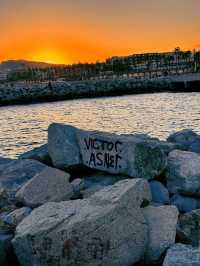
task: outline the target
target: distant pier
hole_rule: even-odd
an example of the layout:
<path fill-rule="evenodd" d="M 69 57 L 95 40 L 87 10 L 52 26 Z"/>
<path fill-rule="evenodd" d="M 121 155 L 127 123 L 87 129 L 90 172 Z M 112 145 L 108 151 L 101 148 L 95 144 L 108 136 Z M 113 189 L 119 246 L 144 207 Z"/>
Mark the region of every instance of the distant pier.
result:
<path fill-rule="evenodd" d="M 123 78 L 79 81 L 68 82 L 66 81 L 36 82 L 12 82 L 0 84 L 0 105 L 22 104 L 27 103 L 42 102 L 71 99 L 100 97 L 111 96 L 116 96 L 130 94 L 150 93 L 165 92 L 200 92 L 200 73 L 185 74 L 164 77 L 150 78 L 152 79 L 144 78 L 137 79 L 135 78 Z"/>

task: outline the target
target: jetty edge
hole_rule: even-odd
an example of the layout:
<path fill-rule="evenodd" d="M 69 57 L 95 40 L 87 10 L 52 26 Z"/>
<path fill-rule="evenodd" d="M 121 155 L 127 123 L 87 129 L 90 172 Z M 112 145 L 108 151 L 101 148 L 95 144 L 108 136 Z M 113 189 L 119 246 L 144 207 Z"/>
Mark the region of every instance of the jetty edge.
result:
<path fill-rule="evenodd" d="M 145 134 L 124 134 L 120 135 L 104 132 L 83 130 L 69 125 L 54 123 L 48 127 L 48 143 L 20 155 L 18 159 L 12 159 L 0 157 L 0 265 L 10 266 L 14 265 L 25 266 L 96 265 L 164 265 L 170 266 L 196 263 L 200 263 L 200 231 L 200 136 L 189 128 L 171 134 L 165 142 Z"/>
<path fill-rule="evenodd" d="M 19 104 L 43 102 L 63 100 L 70 100 L 82 98 L 88 98 L 112 96 L 118 96 L 132 94 L 152 93 L 167 92 L 200 92 L 200 73 L 193 73 L 189 74 L 184 74 L 172 76 L 149 79 L 138 79 L 130 78 L 120 79 L 120 78 L 100 80 L 66 81 L 35 82 L 7 82 L 0 84 L 0 106 L 6 105 Z"/>

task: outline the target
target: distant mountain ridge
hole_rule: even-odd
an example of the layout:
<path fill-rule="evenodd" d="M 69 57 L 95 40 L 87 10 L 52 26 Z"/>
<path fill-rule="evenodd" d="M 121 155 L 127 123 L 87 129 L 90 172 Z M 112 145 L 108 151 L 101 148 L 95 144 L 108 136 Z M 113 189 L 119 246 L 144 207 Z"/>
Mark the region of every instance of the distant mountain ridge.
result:
<path fill-rule="evenodd" d="M 12 71 L 24 69 L 33 68 L 46 68 L 50 67 L 55 66 L 55 64 L 51 64 L 43 62 L 39 62 L 24 60 L 8 60 L 6 61 L 2 61 L 4 62 L 0 63 L 0 70 L 3 71 Z"/>

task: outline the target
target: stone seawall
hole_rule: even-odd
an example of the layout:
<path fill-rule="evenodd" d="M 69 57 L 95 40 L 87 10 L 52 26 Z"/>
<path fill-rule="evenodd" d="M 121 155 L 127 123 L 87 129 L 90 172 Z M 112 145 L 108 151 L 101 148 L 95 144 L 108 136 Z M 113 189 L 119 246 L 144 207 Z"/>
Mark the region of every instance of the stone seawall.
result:
<path fill-rule="evenodd" d="M 164 92 L 200 92 L 200 79 L 199 75 L 191 75 L 189 76 L 183 75 L 184 79 L 180 79 L 180 75 L 177 77 L 160 78 L 148 80 L 140 79 L 141 80 L 129 79 L 101 80 L 68 82 L 60 81 L 36 83 L 27 83 L 23 82 L 13 83 L 8 83 L 0 84 L 0 105 L 4 105 L 26 103 L 40 102 L 61 100 L 68 99 L 87 98 L 107 96 L 113 96 L 129 94 L 147 93 Z"/>

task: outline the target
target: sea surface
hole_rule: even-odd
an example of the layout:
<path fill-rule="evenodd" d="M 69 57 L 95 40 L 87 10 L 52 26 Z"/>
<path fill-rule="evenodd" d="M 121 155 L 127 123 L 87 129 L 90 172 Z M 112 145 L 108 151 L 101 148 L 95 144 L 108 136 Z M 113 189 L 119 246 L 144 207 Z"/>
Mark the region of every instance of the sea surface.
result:
<path fill-rule="evenodd" d="M 154 94 L 146 94 L 126 96 L 75 100 L 25 105 L 0 107 L 0 156 L 15 157 L 22 153 L 47 142 L 47 130 L 50 123 L 55 122 L 70 124 L 85 129 L 89 129 L 120 133 L 146 133 L 164 140 L 170 134 L 184 128 L 191 128 L 200 134 L 200 93 L 156 93 Z"/>

